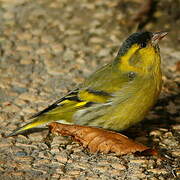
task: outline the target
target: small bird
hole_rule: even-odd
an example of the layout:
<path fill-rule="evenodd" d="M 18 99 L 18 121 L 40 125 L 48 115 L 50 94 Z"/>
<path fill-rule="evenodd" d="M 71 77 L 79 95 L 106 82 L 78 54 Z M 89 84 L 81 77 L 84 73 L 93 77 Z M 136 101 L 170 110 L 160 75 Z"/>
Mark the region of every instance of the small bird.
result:
<path fill-rule="evenodd" d="M 91 75 L 76 89 L 72 91 L 45 109 L 31 117 L 32 121 L 29 123 L 17 129 L 8 136 L 16 135 L 32 128 L 38 127 L 56 121 L 68 124 L 74 124 L 99 127 L 112 130 L 121 131 L 137 123 L 142 120 L 150 109 L 155 103 L 160 93 L 162 85 L 161 63 L 160 50 L 157 42 L 167 35 L 167 32 L 152 32 L 145 31 L 134 33 L 127 38 L 121 46 L 117 55 L 113 61 L 97 70 Z"/>

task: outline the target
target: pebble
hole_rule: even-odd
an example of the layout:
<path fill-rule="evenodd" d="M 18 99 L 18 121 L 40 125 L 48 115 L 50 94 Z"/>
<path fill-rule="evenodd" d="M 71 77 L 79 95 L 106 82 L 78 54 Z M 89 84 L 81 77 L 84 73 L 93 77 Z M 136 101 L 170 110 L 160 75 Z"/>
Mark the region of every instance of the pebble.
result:
<path fill-rule="evenodd" d="M 58 180 L 60 177 L 60 175 L 56 173 L 54 174 L 52 174 L 51 177 L 53 180 L 57 179 Z"/>
<path fill-rule="evenodd" d="M 63 60 L 68 61 L 69 60 L 70 61 L 74 59 L 75 55 L 74 51 L 73 51 L 69 49 L 65 50 L 63 57 Z"/>
<path fill-rule="evenodd" d="M 164 135 L 164 137 L 172 137 L 173 136 L 172 132 L 166 132 Z"/>
<path fill-rule="evenodd" d="M 29 156 L 17 156 L 17 153 L 20 153 L 18 152 L 17 151 L 16 156 L 15 155 L 14 160 L 27 163 L 30 162 L 31 162 L 35 159 L 33 157 Z"/>
<path fill-rule="evenodd" d="M 37 98 L 38 100 L 38 96 L 37 96 L 30 93 L 26 92 L 19 95 L 19 97 L 20 99 L 25 100 L 32 102 L 35 102 L 36 100 Z"/>
<path fill-rule="evenodd" d="M 148 160 L 136 159 L 132 159 L 134 160 L 130 160 L 130 163 L 143 166 L 144 167 L 146 167 L 148 164 Z"/>
<path fill-rule="evenodd" d="M 41 159 L 39 160 L 35 160 L 33 163 L 33 167 L 35 167 L 43 165 L 50 165 L 51 161 L 48 159 Z"/>
<path fill-rule="evenodd" d="M 19 105 L 17 106 L 21 106 L 26 104 L 28 103 L 24 100 L 17 98 L 14 100 L 14 104 Z"/>
<path fill-rule="evenodd" d="M 37 112 L 34 108 L 28 107 L 24 107 L 23 110 L 24 113 L 33 114 L 35 114 Z"/>
<path fill-rule="evenodd" d="M 155 174 L 167 174 L 168 173 L 166 169 L 149 169 L 148 172 L 151 172 Z"/>
<path fill-rule="evenodd" d="M 98 56 L 101 57 L 107 57 L 105 56 L 109 55 L 109 50 L 105 49 L 103 49 L 99 51 Z"/>
<path fill-rule="evenodd" d="M 159 130 L 163 132 L 167 132 L 169 130 L 164 128 L 159 128 Z"/>
<path fill-rule="evenodd" d="M 1 142 L 0 144 L 0 148 L 6 148 L 11 146 L 13 145 L 8 142 Z"/>
<path fill-rule="evenodd" d="M 21 109 L 17 106 L 13 104 L 9 104 L 11 105 L 6 106 L 2 109 L 4 109 L 4 111 L 9 112 L 19 112 L 20 110 Z"/>
<path fill-rule="evenodd" d="M 66 163 L 68 161 L 67 156 L 66 154 L 60 153 L 56 155 L 55 156 L 55 157 L 58 161 L 62 163 Z"/>
<path fill-rule="evenodd" d="M 30 134 L 28 136 L 30 140 L 34 142 L 36 141 L 40 141 L 44 138 L 43 137 L 41 132 L 38 132 Z"/>
<path fill-rule="evenodd" d="M 116 169 L 114 169 L 106 171 L 111 174 L 111 177 L 115 177 L 120 175 L 121 174 L 123 173 L 121 171 Z"/>
<path fill-rule="evenodd" d="M 92 43 L 98 44 L 99 43 L 103 43 L 103 39 L 102 39 L 98 37 L 94 37 L 90 38 L 89 42 Z"/>
<path fill-rule="evenodd" d="M 175 130 L 180 130 L 180 124 L 176 124 L 178 125 L 174 125 L 171 127 Z"/>
<path fill-rule="evenodd" d="M 58 149 L 60 148 L 57 148 L 51 147 L 51 153 L 54 154 L 58 154 L 60 150 Z"/>
<path fill-rule="evenodd" d="M 112 163 L 111 166 L 116 169 L 119 170 L 125 170 L 127 168 L 125 166 L 119 163 Z"/>
<path fill-rule="evenodd" d="M 88 168 L 89 165 L 85 163 L 82 161 L 83 162 L 78 162 L 74 164 L 76 168 L 82 169 L 86 170 L 84 169 Z"/>
<path fill-rule="evenodd" d="M 20 64 L 25 65 L 29 65 L 33 63 L 32 59 L 26 58 L 27 59 L 22 59 L 20 60 Z"/>
<path fill-rule="evenodd" d="M 60 145 L 69 143 L 69 140 L 66 138 L 62 136 L 55 136 L 53 139 L 52 144 L 51 142 L 52 147 L 54 147 L 58 146 L 59 148 L 59 144 Z"/>
<path fill-rule="evenodd" d="M 31 51 L 32 50 L 30 46 L 22 45 L 18 45 L 16 49 L 18 51 Z"/>
<path fill-rule="evenodd" d="M 20 143 L 18 142 L 15 143 L 16 147 L 22 148 L 20 147 L 27 148 L 37 149 L 37 146 L 32 144 L 21 143 L 20 141 Z"/>
<path fill-rule="evenodd" d="M 99 171 L 97 172 L 103 173 L 107 172 L 108 168 L 107 166 L 95 166 L 93 169 L 93 171 Z"/>
<path fill-rule="evenodd" d="M 13 90 L 19 93 L 23 93 L 27 91 L 29 89 L 26 88 L 15 86 L 14 85 Z"/>
<path fill-rule="evenodd" d="M 19 157 L 23 156 L 27 156 L 27 153 L 24 151 L 20 151 L 16 153 L 16 156 L 21 156 Z"/>
<path fill-rule="evenodd" d="M 154 131 L 151 131 L 149 135 L 152 136 L 161 136 L 162 135 L 161 131 L 157 130 L 152 130 Z"/>
<path fill-rule="evenodd" d="M 11 173 L 11 176 L 18 177 L 23 177 L 24 172 L 20 171 L 15 171 Z"/>
<path fill-rule="evenodd" d="M 172 155 L 179 157 L 180 157 L 180 148 L 179 151 L 174 151 L 170 152 L 172 153 Z"/>
<path fill-rule="evenodd" d="M 79 170 L 72 170 L 68 172 L 70 173 L 68 174 L 73 175 L 80 175 L 81 171 Z"/>

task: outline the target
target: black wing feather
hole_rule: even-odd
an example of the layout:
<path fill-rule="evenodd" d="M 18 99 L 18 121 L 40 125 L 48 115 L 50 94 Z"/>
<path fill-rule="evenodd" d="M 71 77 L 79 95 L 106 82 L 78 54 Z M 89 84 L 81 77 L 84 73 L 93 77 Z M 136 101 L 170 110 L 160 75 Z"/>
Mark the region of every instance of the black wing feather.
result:
<path fill-rule="evenodd" d="M 76 90 L 70 92 L 66 95 L 55 102 L 43 110 L 37 113 L 30 117 L 30 119 L 36 118 L 37 117 L 52 110 L 53 109 L 54 109 L 60 105 L 59 103 L 60 103 L 65 100 L 70 100 L 79 102 L 83 101 L 79 99 L 78 96 L 78 89 L 74 89 Z"/>

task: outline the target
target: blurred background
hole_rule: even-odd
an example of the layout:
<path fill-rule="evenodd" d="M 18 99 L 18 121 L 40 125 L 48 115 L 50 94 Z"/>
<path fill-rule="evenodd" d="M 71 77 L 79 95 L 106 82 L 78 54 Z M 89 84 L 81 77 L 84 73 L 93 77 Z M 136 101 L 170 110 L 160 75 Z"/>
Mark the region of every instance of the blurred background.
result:
<path fill-rule="evenodd" d="M 169 35 L 160 42 L 160 46 L 161 50 L 164 85 L 162 93 L 157 105 L 148 116 L 146 121 L 132 129 L 133 134 L 129 133 L 128 136 L 133 137 L 138 136 L 136 140 L 149 145 L 156 146 L 160 149 L 168 152 L 172 157 L 172 163 L 158 173 L 154 171 L 148 174 L 147 167 L 142 163 L 145 169 L 139 168 L 141 165 L 135 167 L 132 163 L 128 164 L 129 169 L 121 170 L 114 169 L 125 173 L 125 171 L 134 176 L 141 172 L 142 179 L 149 177 L 156 176 L 161 179 L 172 178 L 176 177 L 179 171 L 173 171 L 177 167 L 179 154 L 178 145 L 179 140 L 180 104 L 179 94 L 180 78 L 180 0 L 165 0 L 161 1 L 155 0 L 65 0 L 0 0 L 0 121 L 1 125 L 0 129 L 1 145 L 0 156 L 1 164 L 0 171 L 3 178 L 7 175 L 22 177 L 26 177 L 34 174 L 38 176 L 35 172 L 41 172 L 42 178 L 53 177 L 62 177 L 56 173 L 57 167 L 51 166 L 40 168 L 43 163 L 47 165 L 51 161 L 58 163 L 56 158 L 46 155 L 42 156 L 42 153 L 51 154 L 45 144 L 43 151 L 38 144 L 42 139 L 43 135 L 40 134 L 30 135 L 28 139 L 19 135 L 18 138 L 4 138 L 4 135 L 9 133 L 24 122 L 28 122 L 28 117 L 34 113 L 46 107 L 71 89 L 73 89 L 98 67 L 113 60 L 116 55 L 120 45 L 131 33 L 142 30 L 157 31 L 169 31 Z M 114 173 L 110 167 L 106 172 L 102 170 L 94 171 L 94 176 L 107 178 Z M 152 167 L 162 168 L 154 160 Z M 29 146 L 25 147 L 28 143 L 36 147 L 36 152 Z M 81 171 L 88 174 L 88 169 L 85 164 L 85 171 L 81 166 Z M 97 157 L 94 158 L 100 162 L 104 157 Z M 39 160 L 43 158 L 47 160 L 39 163 L 35 159 Z M 58 162 L 63 163 L 64 158 L 59 158 Z M 88 154 L 83 154 L 84 159 L 88 159 Z M 24 158 L 30 156 L 35 158 L 29 160 Z M 66 168 L 67 177 L 70 177 L 69 172 Z M 73 170 L 70 164 L 66 166 Z M 95 162 L 92 167 L 98 166 Z M 68 155 L 68 150 L 63 152 Z M 50 171 L 49 176 L 45 171 Z M 113 157 L 119 164 L 119 160 Z M 61 172 L 61 166 L 57 165 Z M 60 140 L 65 143 L 65 139 Z M 132 171 L 132 167 L 137 169 Z M 113 176 L 118 178 L 118 174 Z"/>

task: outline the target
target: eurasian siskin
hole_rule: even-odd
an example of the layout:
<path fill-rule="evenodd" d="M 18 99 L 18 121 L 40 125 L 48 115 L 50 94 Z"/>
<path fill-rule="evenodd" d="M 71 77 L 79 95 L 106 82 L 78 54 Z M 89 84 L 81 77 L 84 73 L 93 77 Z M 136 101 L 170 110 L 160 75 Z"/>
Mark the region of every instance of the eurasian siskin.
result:
<path fill-rule="evenodd" d="M 12 133 L 9 136 L 15 135 L 23 132 L 29 129 L 55 121 L 83 125 L 100 127 L 113 130 L 123 130 L 136 123 L 142 120 L 150 109 L 155 103 L 160 93 L 162 84 L 160 49 L 159 51 L 158 41 L 163 38 L 168 32 L 138 32 L 129 36 L 122 45 L 117 55 L 113 61 L 97 70 L 82 84 L 76 89 L 72 91 L 45 109 L 33 116 L 31 122 L 17 129 Z"/>

